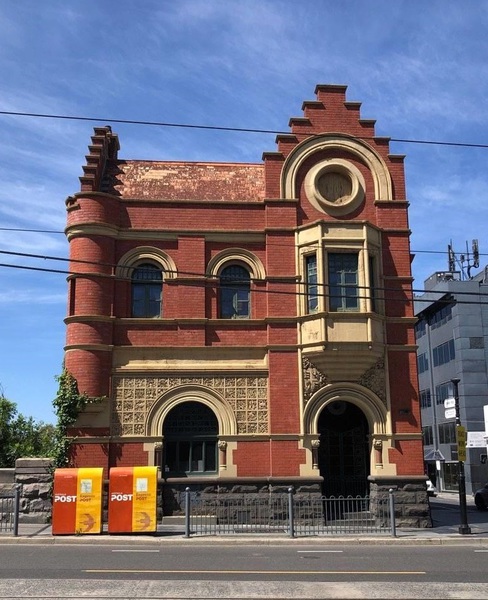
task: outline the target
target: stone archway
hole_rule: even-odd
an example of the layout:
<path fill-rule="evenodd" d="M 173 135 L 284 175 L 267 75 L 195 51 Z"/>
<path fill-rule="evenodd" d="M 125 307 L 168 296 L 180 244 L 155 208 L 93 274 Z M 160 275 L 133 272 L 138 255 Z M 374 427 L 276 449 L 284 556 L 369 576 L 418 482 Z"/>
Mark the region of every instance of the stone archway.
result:
<path fill-rule="evenodd" d="M 318 464 L 320 473 L 323 478 L 323 494 L 328 497 L 349 496 L 366 496 L 369 490 L 368 479 L 370 471 L 369 426 L 366 417 L 362 410 L 353 403 L 342 400 L 336 400 L 325 405 L 320 412 L 317 425 L 317 432 L 320 437 L 320 444 L 318 454 Z"/>

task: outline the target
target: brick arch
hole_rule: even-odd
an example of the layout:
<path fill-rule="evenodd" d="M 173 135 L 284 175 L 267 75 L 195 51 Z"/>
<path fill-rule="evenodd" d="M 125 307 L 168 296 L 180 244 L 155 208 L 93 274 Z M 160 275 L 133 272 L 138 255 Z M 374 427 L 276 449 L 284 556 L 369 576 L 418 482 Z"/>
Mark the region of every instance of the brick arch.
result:
<path fill-rule="evenodd" d="M 320 414 L 324 407 L 333 402 L 338 401 L 343 401 L 351 403 L 355 405 L 362 410 L 366 417 L 371 434 L 384 434 L 386 431 L 386 427 L 388 415 L 385 406 L 378 396 L 366 388 L 360 385 L 351 383 L 336 383 L 325 386 L 313 395 L 308 402 L 305 408 L 304 415 L 304 430 L 306 434 L 312 434 L 316 435 L 318 432 L 318 422 Z"/>
<path fill-rule="evenodd" d="M 162 395 L 152 407 L 147 416 L 146 423 L 146 436 L 162 436 L 164 421 L 171 410 L 179 404 L 190 401 L 199 402 L 210 408 L 217 418 L 219 429 L 219 436 L 237 435 L 237 424 L 236 417 L 231 407 L 228 402 L 216 393 L 206 388 L 193 385 L 184 385 L 173 389 Z"/>
<path fill-rule="evenodd" d="M 334 149 L 342 151 L 346 150 L 357 157 L 369 168 L 373 178 L 376 200 L 391 200 L 393 196 L 393 187 L 390 173 L 383 159 L 373 148 L 361 140 L 345 134 L 334 133 L 310 138 L 297 145 L 287 158 L 283 166 L 280 185 L 282 198 L 294 198 L 296 194 L 295 188 L 296 178 L 302 164 L 314 154 L 320 151 Z"/>
<path fill-rule="evenodd" d="M 177 268 L 175 263 L 169 255 L 163 251 L 157 248 L 149 246 L 143 246 L 132 249 L 121 257 L 116 268 L 116 276 L 123 278 L 130 278 L 132 270 L 140 264 L 146 262 L 150 262 L 159 265 L 164 272 L 165 279 L 169 279 L 176 278 L 177 274 Z"/>
<path fill-rule="evenodd" d="M 245 264 L 250 270 L 252 280 L 253 279 L 257 279 L 264 280 L 266 276 L 265 268 L 261 261 L 256 255 L 249 251 L 241 248 L 228 248 L 219 253 L 210 260 L 207 266 L 207 273 L 209 276 L 218 277 L 222 269 L 232 263 L 236 263 L 237 262 Z"/>

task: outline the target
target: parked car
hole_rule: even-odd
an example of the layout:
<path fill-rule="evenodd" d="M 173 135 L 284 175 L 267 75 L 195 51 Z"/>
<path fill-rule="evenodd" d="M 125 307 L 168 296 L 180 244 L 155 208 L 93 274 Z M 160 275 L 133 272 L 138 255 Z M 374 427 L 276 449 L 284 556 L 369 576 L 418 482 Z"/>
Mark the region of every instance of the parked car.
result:
<path fill-rule="evenodd" d="M 427 492 L 428 496 L 430 496 L 435 497 L 437 494 L 437 490 L 436 488 L 430 479 L 429 478 L 426 482 L 427 488 Z"/>
<path fill-rule="evenodd" d="M 483 487 L 479 489 L 474 492 L 474 501 L 477 509 L 481 511 L 488 509 L 488 482 Z"/>

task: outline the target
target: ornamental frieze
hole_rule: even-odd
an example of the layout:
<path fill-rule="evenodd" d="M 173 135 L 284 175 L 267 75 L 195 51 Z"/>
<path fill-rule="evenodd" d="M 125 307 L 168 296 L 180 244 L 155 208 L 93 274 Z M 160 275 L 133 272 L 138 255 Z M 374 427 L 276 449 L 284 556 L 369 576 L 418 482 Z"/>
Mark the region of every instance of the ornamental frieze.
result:
<path fill-rule="evenodd" d="M 226 400 L 233 410 L 236 417 L 238 434 L 259 434 L 268 432 L 268 381 L 266 377 L 117 377 L 114 381 L 114 399 L 111 412 L 111 434 L 119 436 L 145 435 L 147 416 L 151 408 L 161 396 L 169 391 L 184 385 L 198 386 L 213 390 Z"/>

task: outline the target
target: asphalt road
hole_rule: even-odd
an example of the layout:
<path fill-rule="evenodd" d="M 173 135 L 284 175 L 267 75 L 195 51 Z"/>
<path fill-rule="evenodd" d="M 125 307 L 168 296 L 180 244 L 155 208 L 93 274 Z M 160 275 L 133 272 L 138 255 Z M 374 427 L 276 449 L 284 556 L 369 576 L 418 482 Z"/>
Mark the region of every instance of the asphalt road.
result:
<path fill-rule="evenodd" d="M 383 539 L 381 544 L 353 543 L 336 539 L 333 543 L 289 540 L 277 544 L 248 541 L 238 545 L 229 540 L 214 540 L 210 543 L 177 543 L 169 537 L 156 543 L 145 543 L 140 540 L 136 546 L 127 541 L 70 543 L 36 536 L 35 543 L 0 544 L 0 599 L 79 599 L 83 598 L 142 599 L 275 599 L 382 598 L 401 599 L 488 598 L 488 512 L 477 512 L 472 499 L 468 498 L 468 522 L 473 528 L 473 536 L 458 536 L 460 514 L 457 494 L 443 494 L 430 500 L 436 538 L 462 539 L 462 544 L 431 544 L 410 539 L 408 545 L 396 544 Z"/>
<path fill-rule="evenodd" d="M 116 545 L 0 545 L 0 598 L 275 598 L 488 598 L 488 547 L 466 546 L 333 545 L 291 545 L 282 546 L 244 545 L 175 546 L 170 544 L 156 548 L 152 545 L 132 547 Z"/>

